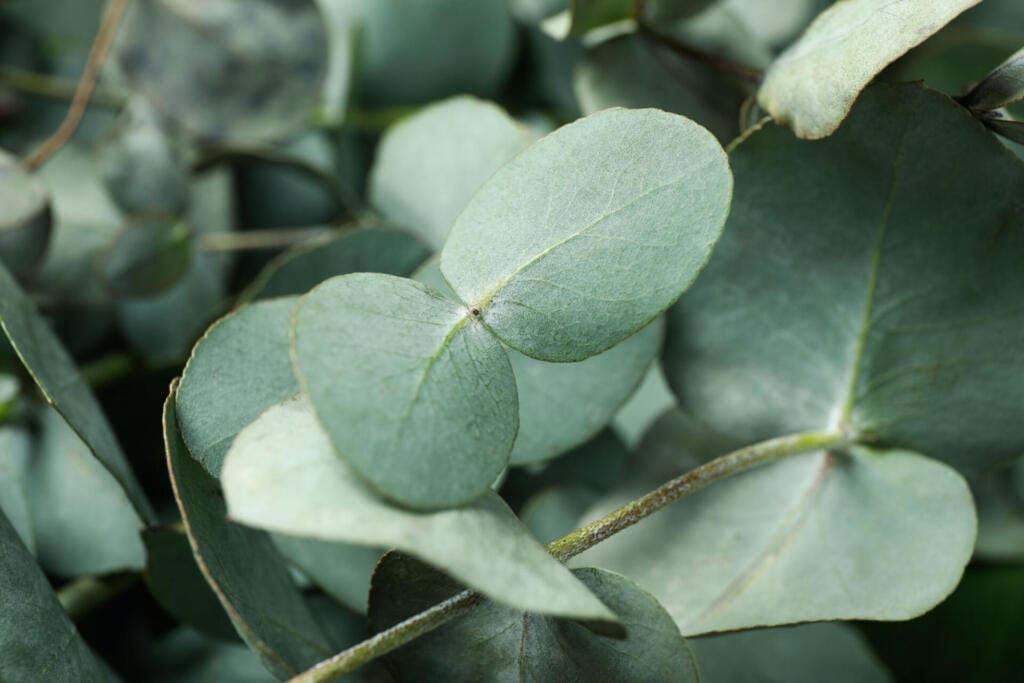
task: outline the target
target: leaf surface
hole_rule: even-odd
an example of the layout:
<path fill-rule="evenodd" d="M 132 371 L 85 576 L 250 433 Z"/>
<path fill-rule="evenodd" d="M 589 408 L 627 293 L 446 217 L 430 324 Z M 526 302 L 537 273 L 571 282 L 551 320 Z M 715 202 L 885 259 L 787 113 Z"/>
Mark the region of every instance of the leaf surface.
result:
<path fill-rule="evenodd" d="M 962 99 L 962 103 L 972 109 L 981 110 L 990 110 L 1000 108 L 1024 99 L 1024 48 L 1014 53 L 984 78 Z"/>

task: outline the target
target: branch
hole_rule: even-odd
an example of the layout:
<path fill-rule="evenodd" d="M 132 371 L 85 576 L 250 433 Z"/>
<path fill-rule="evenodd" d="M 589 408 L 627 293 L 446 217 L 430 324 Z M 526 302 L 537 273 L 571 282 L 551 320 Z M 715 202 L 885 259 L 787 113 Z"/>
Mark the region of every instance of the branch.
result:
<path fill-rule="evenodd" d="M 128 4 L 128 0 L 111 0 L 89 54 L 82 76 L 74 93 L 68 113 L 56 132 L 27 158 L 24 165 L 30 171 L 36 170 L 61 149 L 73 136 L 84 115 L 96 85 L 104 59 L 109 49 Z"/>
<path fill-rule="evenodd" d="M 595 521 L 545 546 L 552 555 L 564 562 L 684 497 L 701 489 L 717 480 L 786 457 L 816 451 L 844 447 L 852 442 L 847 435 L 830 432 L 808 432 L 764 441 L 726 454 L 662 485 L 656 489 Z M 334 679 L 427 633 L 460 616 L 481 601 L 482 597 L 469 589 L 340 653 L 293 678 L 289 683 L 320 683 Z"/>

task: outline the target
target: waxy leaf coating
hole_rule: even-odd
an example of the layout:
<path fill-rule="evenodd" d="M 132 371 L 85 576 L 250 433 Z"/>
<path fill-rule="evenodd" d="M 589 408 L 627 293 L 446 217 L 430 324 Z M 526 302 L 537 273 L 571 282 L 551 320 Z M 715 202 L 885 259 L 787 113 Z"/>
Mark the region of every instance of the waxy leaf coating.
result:
<path fill-rule="evenodd" d="M 686 118 L 660 111 L 610 109 L 569 124 L 541 139 L 495 173 L 476 193 L 453 227 L 441 256 L 441 271 L 464 303 L 481 311 L 480 318 L 504 343 L 532 357 L 552 361 L 578 361 L 610 348 L 646 325 L 685 291 L 705 264 L 727 217 L 733 182 L 724 152 L 709 132 Z"/>
<path fill-rule="evenodd" d="M 702 278 L 670 314 L 664 370 L 683 407 L 719 431 L 743 443 L 806 430 L 841 429 L 873 444 L 909 449 L 947 462 L 966 472 L 977 472 L 1024 453 L 1024 423 L 1020 418 L 1024 395 L 1024 313 L 1018 293 L 1024 285 L 1024 203 L 1024 166 L 962 108 L 943 95 L 916 85 L 877 86 L 867 90 L 841 131 L 823 142 L 803 142 L 773 123 L 745 137 L 731 152 L 738 188 L 726 233 Z"/>
<path fill-rule="evenodd" d="M 292 348 L 295 370 L 339 456 L 385 497 L 418 509 L 449 507 L 466 503 L 487 490 L 507 464 L 518 427 L 515 379 L 503 348 L 470 310 L 411 280 L 386 275 L 360 273 L 331 278 L 302 298 L 294 316 Z"/>
<path fill-rule="evenodd" d="M 411 511 L 391 505 L 373 493 L 345 462 L 334 454 L 330 441 L 303 396 L 274 406 L 238 435 L 227 457 L 222 478 L 230 517 L 242 523 L 296 536 L 370 546 L 391 546 L 416 556 L 496 600 L 516 608 L 583 619 L 615 621 L 613 614 L 575 579 L 570 572 L 531 537 L 530 533 L 492 490 L 462 508 L 432 512 Z"/>
<path fill-rule="evenodd" d="M 981 0 L 845 0 L 833 4 L 818 16 L 797 41 L 778 57 L 767 71 L 758 95 L 758 103 L 777 121 L 792 127 L 798 136 L 811 139 L 826 137 L 834 132 L 846 117 L 862 89 L 889 64 L 936 32 L 960 13 L 977 4 Z"/>

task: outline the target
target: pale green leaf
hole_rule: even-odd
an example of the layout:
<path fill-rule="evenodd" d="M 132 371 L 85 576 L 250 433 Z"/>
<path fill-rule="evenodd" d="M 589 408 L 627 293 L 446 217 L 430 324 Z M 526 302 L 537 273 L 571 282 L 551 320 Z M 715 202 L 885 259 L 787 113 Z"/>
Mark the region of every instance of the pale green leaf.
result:
<path fill-rule="evenodd" d="M 616 414 L 612 422 L 613 428 L 629 447 L 636 446 L 648 428 L 663 414 L 676 405 L 676 398 L 669 388 L 659 362 L 650 368 L 638 388 Z"/>
<path fill-rule="evenodd" d="M 1024 220 L 1019 199 L 1024 182 L 1024 167 L 964 110 L 939 93 L 911 84 L 869 88 L 844 128 L 825 142 L 804 142 L 772 123 L 749 135 L 731 152 L 738 188 L 726 233 L 699 282 L 670 314 L 664 370 L 683 407 L 718 430 L 746 443 L 777 435 L 819 429 L 841 429 L 883 446 L 909 449 L 946 461 L 966 472 L 977 472 L 1024 453 L 1020 407 L 1024 400 L 1024 356 L 1015 352 L 1024 342 L 1024 311 L 1017 293 L 1024 285 Z"/>
<path fill-rule="evenodd" d="M 680 683 L 700 680 L 692 653 L 669 616 L 651 595 L 627 578 L 601 569 L 576 569 L 574 575 L 619 614 L 626 632 L 624 639 L 602 636 L 575 621 L 525 613 L 489 601 L 476 606 L 466 615 L 418 639 L 389 655 L 385 661 L 400 680 L 499 681 L 503 682 L 600 681 L 607 683 Z M 392 553 L 384 557 L 374 574 L 370 605 L 370 627 L 373 632 L 381 631 L 457 593 L 461 586 L 413 559 Z"/>
<path fill-rule="evenodd" d="M 378 547 L 392 546 L 416 556 L 498 601 L 521 609 L 585 619 L 614 620 L 612 614 L 557 561 L 540 546 L 496 494 L 490 491 L 464 507 L 434 512 L 417 512 L 391 506 L 373 493 L 335 452 L 305 400 L 297 397 L 272 408 L 238 435 L 226 460 L 222 478 L 231 518 L 243 523 L 273 531 L 322 540 Z"/>
<path fill-rule="evenodd" d="M 114 58 L 134 89 L 150 100 L 154 107 L 194 135 L 202 138 L 266 139 L 280 137 L 300 127 L 316 102 L 326 68 L 327 48 L 325 31 L 319 11 L 312 0 L 264 0 L 256 4 L 245 0 L 139 0 L 131 4 L 118 36 Z"/>
<path fill-rule="evenodd" d="M 581 485 L 545 489 L 527 500 L 519 512 L 519 517 L 541 543 L 549 543 L 557 539 L 581 526 L 582 517 L 601 496 L 595 491 Z"/>
<path fill-rule="evenodd" d="M 30 503 L 26 495 L 25 484 L 32 455 L 33 437 L 27 429 L 14 425 L 6 424 L 0 427 L 0 511 L 6 516 L 22 542 L 31 553 L 35 555 L 35 540 L 30 511 Z"/>
<path fill-rule="evenodd" d="M 224 457 L 236 434 L 269 407 L 299 392 L 299 386 L 293 372 L 288 354 L 290 321 L 297 301 L 296 296 L 258 302 L 236 310 L 213 325 L 196 345 L 185 367 L 176 396 L 177 414 L 182 436 L 192 456 L 212 475 L 219 476 Z"/>
<path fill-rule="evenodd" d="M 742 632 L 697 638 L 688 641 L 696 656 L 703 683 L 818 683 L 822 681 L 833 683 L 886 683 L 892 679 L 883 665 L 854 627 L 837 623 L 820 623 Z"/>
<path fill-rule="evenodd" d="M 356 272 L 376 272 L 406 277 L 429 256 L 429 251 L 421 242 L 404 231 L 383 227 L 343 232 L 324 241 L 297 247 L 284 252 L 268 263 L 240 298 L 244 301 L 305 293 L 321 282 L 333 276 Z"/>
<path fill-rule="evenodd" d="M 47 579 L 18 537 L 6 517 L 0 512 L 0 640 L 0 680 L 11 683 L 36 683 L 45 674 L 45 680 L 102 682 L 119 680 L 90 649 L 64 611 L 53 592 Z"/>
<path fill-rule="evenodd" d="M 872 451 L 857 447 L 850 454 L 817 452 L 790 458 L 726 479 L 677 503 L 585 552 L 576 562 L 605 567 L 631 576 L 654 594 L 686 635 L 816 620 L 872 619 L 897 620 L 913 618 L 942 601 L 956 586 L 972 552 L 977 522 L 968 486 L 955 471 L 931 459 L 905 451 Z M 694 425 L 665 418 L 644 441 L 633 468 L 633 483 L 584 515 L 592 520 L 663 481 L 669 464 L 656 451 L 676 452 L 677 474 L 720 453 Z"/>
<path fill-rule="evenodd" d="M 122 487 L 143 521 L 150 521 L 153 515 L 150 507 L 126 460 L 115 435 L 94 395 L 82 379 L 74 363 L 46 322 L 40 317 L 34 305 L 21 290 L 4 267 L 0 264 L 0 322 L 9 340 L 49 403 L 57 409 L 87 445 L 100 463 L 109 471 Z"/>
<path fill-rule="evenodd" d="M 322 541 L 281 534 L 271 534 L 272 539 L 279 552 L 307 575 L 311 581 L 348 608 L 362 614 L 366 613 L 370 581 L 374 566 L 386 549 L 377 547 Z"/>
<path fill-rule="evenodd" d="M 455 220 L 477 189 L 498 169 L 527 146 L 528 138 L 525 130 L 496 105 L 467 96 L 460 96 L 431 105 L 393 126 L 381 140 L 369 181 L 370 201 L 385 218 L 408 229 L 437 251 L 441 249 Z"/>
<path fill-rule="evenodd" d="M 578 361 L 610 348 L 646 325 L 688 288 L 708 259 L 728 213 L 732 181 L 726 157 L 712 135 L 686 118 L 660 111 L 610 109 L 570 124 L 541 139 L 498 171 L 480 189 L 455 223 L 441 257 L 441 269 L 454 290 L 468 305 L 479 310 L 482 321 L 508 345 L 528 355 L 550 361 Z"/>
<path fill-rule="evenodd" d="M 622 343 L 602 353 L 577 363 L 552 363 L 531 358 L 515 350 L 506 348 L 516 381 L 519 407 L 519 429 L 510 459 L 511 465 L 525 465 L 549 460 L 586 441 L 607 424 L 615 412 L 635 389 L 660 349 L 664 326 L 663 319 L 659 318 Z M 441 275 L 437 260 L 432 259 L 415 273 L 414 278 L 445 294 L 455 296 Z"/>
<path fill-rule="evenodd" d="M 507 356 L 499 343 L 470 311 L 412 280 L 387 275 L 361 273 L 332 278 L 302 297 L 293 317 L 292 347 L 295 371 L 338 454 L 379 492 L 400 503 L 419 508 L 439 508 L 463 504 L 486 492 L 507 464 L 518 426 L 515 380 Z"/>
<path fill-rule="evenodd" d="M 790 126 L 800 137 L 818 139 L 832 134 L 845 119 L 862 89 L 890 63 L 932 35 L 959 14 L 981 0 L 845 0 L 835 3 L 819 15 L 796 42 L 780 55 L 767 71 L 758 96 L 759 103 L 777 122 Z"/>
<path fill-rule="evenodd" d="M 283 562 L 266 533 L 228 521 L 224 497 L 217 482 L 189 454 L 178 429 L 173 391 L 164 406 L 163 425 L 168 464 L 176 500 L 199 568 L 227 612 L 240 636 L 258 656 L 267 669 L 282 679 L 293 676 L 332 654 L 332 649 L 316 620 L 306 607 Z"/>
<path fill-rule="evenodd" d="M 22 166 L 16 157 L 0 149 L 0 233 L 0 259 L 17 277 L 25 277 L 32 274 L 43 258 L 49 240 L 51 228 L 51 217 L 48 194 L 44 185 L 38 178 L 29 174 Z"/>
<path fill-rule="evenodd" d="M 145 566 L 145 549 L 140 535 L 142 523 L 120 485 L 95 457 L 88 447 L 56 411 L 47 408 L 41 417 L 41 437 L 26 474 L 25 491 L 31 512 L 36 544 L 36 555 L 40 563 L 48 572 L 65 577 L 100 574 L 121 570 L 139 570 Z"/>
<path fill-rule="evenodd" d="M 962 104 L 976 110 L 992 110 L 1007 106 L 1024 98 L 1024 48 L 1012 55 L 984 78 L 961 100 Z"/>

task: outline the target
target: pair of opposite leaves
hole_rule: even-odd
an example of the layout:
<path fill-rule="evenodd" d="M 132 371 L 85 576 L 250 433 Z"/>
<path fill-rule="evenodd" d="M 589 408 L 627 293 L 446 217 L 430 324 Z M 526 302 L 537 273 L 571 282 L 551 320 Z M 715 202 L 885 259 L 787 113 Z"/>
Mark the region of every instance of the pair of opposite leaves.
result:
<path fill-rule="evenodd" d="M 726 155 L 710 133 L 688 119 L 656 110 L 608 110 L 571 124 L 540 140 L 502 168 L 478 192 L 454 224 L 441 256 L 441 269 L 460 303 L 416 282 L 387 275 L 360 273 L 329 279 L 306 295 L 295 310 L 292 333 L 293 369 L 337 452 L 380 493 L 401 504 L 426 509 L 457 506 L 476 498 L 490 486 L 507 464 L 519 426 L 515 377 L 501 342 L 529 356 L 552 362 L 576 362 L 602 352 L 634 334 L 670 306 L 698 275 L 721 233 L 731 202 L 732 180 Z"/>

